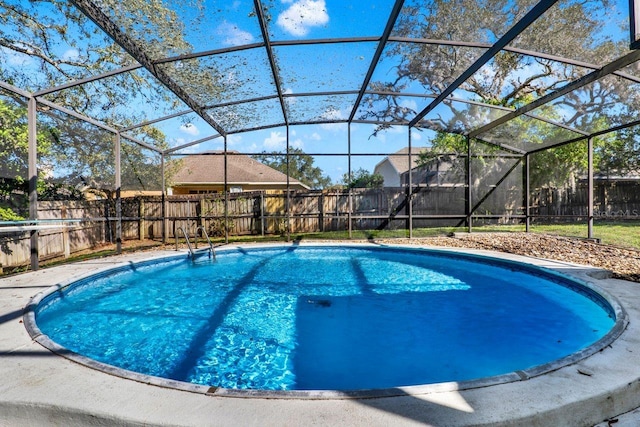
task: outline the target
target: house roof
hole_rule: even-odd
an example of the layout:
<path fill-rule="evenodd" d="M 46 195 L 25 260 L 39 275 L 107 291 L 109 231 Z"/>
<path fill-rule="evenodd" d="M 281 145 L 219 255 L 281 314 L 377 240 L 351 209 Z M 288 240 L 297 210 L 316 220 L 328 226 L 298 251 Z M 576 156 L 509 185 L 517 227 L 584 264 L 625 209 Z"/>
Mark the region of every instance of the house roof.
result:
<path fill-rule="evenodd" d="M 224 151 L 211 151 L 203 154 L 187 156 L 181 159 L 181 165 L 173 179 L 174 185 L 197 184 L 224 184 Z M 227 181 L 228 185 L 251 184 L 287 184 L 287 175 L 264 164 L 246 155 L 241 155 L 236 151 L 228 151 L 227 162 Z M 310 188 L 296 179 L 289 178 L 290 185 L 301 186 L 305 188 Z"/>
<path fill-rule="evenodd" d="M 383 163 L 387 161 L 392 165 L 399 174 L 406 173 L 409 169 L 409 148 L 405 147 L 387 157 L 382 161 L 376 165 L 376 168 Z M 411 147 L 412 159 L 411 166 L 411 170 L 417 166 L 418 154 L 423 151 L 430 149 L 427 147 Z"/>

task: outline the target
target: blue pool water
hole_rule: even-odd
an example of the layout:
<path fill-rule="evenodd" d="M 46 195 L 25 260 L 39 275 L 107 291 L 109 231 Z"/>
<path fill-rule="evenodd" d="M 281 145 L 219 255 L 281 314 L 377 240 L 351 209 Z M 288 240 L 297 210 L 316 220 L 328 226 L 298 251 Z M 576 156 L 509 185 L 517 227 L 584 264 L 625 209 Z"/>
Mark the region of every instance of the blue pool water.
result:
<path fill-rule="evenodd" d="M 496 261 L 421 250 L 297 246 L 219 251 L 216 263 L 203 257 L 195 262 L 182 258 L 138 265 L 78 282 L 45 298 L 36 309 L 36 320 L 41 332 L 68 349 L 98 361 L 140 373 L 204 385 L 237 389 L 289 390 L 357 390 L 475 379 L 530 368 L 571 354 L 601 339 L 614 325 L 614 316 L 602 298 L 590 291 L 575 292 L 576 284 L 541 270 L 521 269 Z"/>

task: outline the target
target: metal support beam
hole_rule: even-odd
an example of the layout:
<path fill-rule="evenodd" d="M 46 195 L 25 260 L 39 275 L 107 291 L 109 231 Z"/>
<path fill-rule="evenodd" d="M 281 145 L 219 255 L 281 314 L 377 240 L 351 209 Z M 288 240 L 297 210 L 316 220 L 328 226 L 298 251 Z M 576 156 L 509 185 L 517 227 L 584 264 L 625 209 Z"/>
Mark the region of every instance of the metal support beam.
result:
<path fill-rule="evenodd" d="M 502 50 L 506 52 L 510 52 L 529 57 L 553 61 L 565 64 L 597 70 L 601 66 L 590 63 L 556 55 L 519 48 L 511 46 L 505 46 Z M 490 43 L 457 41 L 442 39 L 431 39 L 391 36 L 388 41 L 397 42 L 419 44 L 427 44 L 445 46 L 465 47 L 483 49 L 487 49 L 491 47 Z M 612 74 L 637 83 L 640 82 L 640 78 L 624 72 L 617 71 Z M 640 1 L 640 0 L 630 0 L 633 1 Z"/>
<path fill-rule="evenodd" d="M 37 184 L 38 177 L 37 162 L 37 102 L 35 97 L 30 97 L 28 101 L 28 108 L 27 112 L 28 124 L 28 170 L 29 182 L 28 186 L 29 196 L 29 219 L 36 222 L 38 218 L 38 207 Z M 30 258 L 31 270 L 38 270 L 39 266 L 39 235 L 38 230 L 30 230 Z"/>
<path fill-rule="evenodd" d="M 412 129 L 407 127 L 408 133 L 408 158 L 409 164 L 408 185 L 406 197 L 408 198 L 407 202 L 408 206 L 408 219 L 409 239 L 413 239 L 413 191 L 412 168 L 412 140 L 411 135 Z"/>
<path fill-rule="evenodd" d="M 527 233 L 530 232 L 530 173 L 530 155 L 528 154 L 524 156 L 524 168 L 523 172 L 524 186 L 523 184 L 524 195 L 525 221 L 525 230 Z"/>
<path fill-rule="evenodd" d="M 381 38 L 379 42 L 362 85 L 359 93 L 355 101 L 350 115 L 348 121 L 349 123 L 353 120 L 367 88 L 378 64 L 379 60 L 382 55 L 383 51 L 395 25 L 395 23 L 402 9 L 404 0 L 396 0 Z"/>
<path fill-rule="evenodd" d="M 468 136 L 466 139 L 467 145 L 467 156 L 465 164 L 466 170 L 466 178 L 465 207 L 465 211 L 466 221 L 469 234 L 472 232 L 472 211 L 471 188 L 471 140 Z"/>
<path fill-rule="evenodd" d="M 161 117 L 143 122 L 130 126 L 120 129 L 120 132 L 124 132 L 150 125 L 163 121 L 182 116 L 194 112 L 191 110 L 184 110 L 179 112 Z"/>
<path fill-rule="evenodd" d="M 263 12 L 262 5 L 260 0 L 254 0 L 255 12 L 258 19 L 268 58 L 274 83 L 278 96 L 285 124 L 288 128 L 288 117 L 282 89 L 280 83 L 281 81 L 277 65 L 275 60 L 267 26 L 267 20 Z M 288 137 L 287 142 L 288 144 Z"/>
<path fill-rule="evenodd" d="M 112 70 L 107 72 L 99 75 L 73 81 L 62 85 L 41 90 L 34 93 L 33 96 L 39 97 L 48 94 L 67 89 L 103 79 L 142 68 L 141 64 L 135 64 L 114 70 Z"/>
<path fill-rule="evenodd" d="M 2 81 L 0 81 L 0 88 L 4 89 L 8 91 L 21 96 L 28 99 L 34 96 L 30 93 L 10 84 Z"/>
<path fill-rule="evenodd" d="M 167 241 L 167 225 L 166 208 L 165 203 L 166 205 L 166 191 L 165 168 L 165 157 L 164 153 L 161 153 L 161 171 L 162 175 L 161 179 L 162 193 L 161 191 L 162 197 L 162 205 L 161 209 L 162 219 L 162 241 L 165 245 Z"/>
<path fill-rule="evenodd" d="M 224 135 L 224 149 L 223 151 L 224 155 L 223 159 L 224 159 L 224 198 L 224 228 L 225 244 L 229 244 L 229 198 L 228 175 L 228 140 L 226 135 Z"/>
<path fill-rule="evenodd" d="M 61 112 L 88 123 L 114 134 L 119 132 L 118 130 L 101 122 L 54 103 L 40 97 L 41 98 L 37 98 L 38 103 Z M 161 150 L 135 138 L 121 133 L 121 137 L 155 152 L 160 153 Z"/>
<path fill-rule="evenodd" d="M 206 113 L 201 105 L 186 92 L 182 86 L 177 83 L 164 71 L 160 68 L 156 66 L 146 53 L 129 35 L 125 33 L 91 0 L 70 0 L 73 4 L 134 58 L 190 108 L 219 133 L 226 136 L 226 131 Z"/>
<path fill-rule="evenodd" d="M 631 127 L 640 126 L 640 120 L 636 120 L 622 125 L 619 125 L 603 130 L 592 133 L 588 136 L 592 138 L 626 129 Z M 579 137 L 556 143 L 545 147 L 530 151 L 529 154 L 533 154 L 553 148 L 555 148 L 569 144 L 579 142 L 585 139 L 582 137 Z"/>
<path fill-rule="evenodd" d="M 116 254 L 122 254 L 122 213 L 121 190 L 121 138 L 120 133 L 116 133 L 114 138 L 115 168 L 115 175 L 116 215 Z"/>
<path fill-rule="evenodd" d="M 594 222 L 594 174 L 593 143 L 593 138 L 591 137 L 587 139 L 588 157 L 588 225 L 588 238 L 593 240 L 594 236 L 593 230 Z"/>
<path fill-rule="evenodd" d="M 556 0 L 541 0 L 519 21 L 511 28 L 479 58 L 469 67 L 451 84 L 444 89 L 437 98 L 426 107 L 409 123 L 409 127 L 415 126 L 416 124 L 450 95 L 461 85 L 487 63 L 499 52 L 527 28 L 554 4 L 558 1 Z"/>
<path fill-rule="evenodd" d="M 352 240 L 352 219 L 353 203 L 353 199 L 352 192 L 353 194 L 352 183 L 353 183 L 351 155 L 351 123 L 349 122 L 347 126 L 348 130 L 348 154 L 348 181 L 348 210 L 347 214 L 348 230 L 348 238 Z"/>
<path fill-rule="evenodd" d="M 285 157 L 286 165 L 286 195 L 285 206 L 286 228 L 286 241 L 289 242 L 290 240 L 290 231 L 291 227 L 290 220 L 290 139 L 289 126 L 286 126 L 286 159 Z"/>
<path fill-rule="evenodd" d="M 38 104 L 51 108 L 73 117 L 80 120 L 91 124 L 102 129 L 111 133 L 117 133 L 118 130 L 99 121 L 78 113 L 74 111 L 42 98 L 37 99 Z"/>
<path fill-rule="evenodd" d="M 487 132 L 492 129 L 511 120 L 550 102 L 575 90 L 594 82 L 623 68 L 631 64 L 640 60 L 640 50 L 634 51 L 564 86 L 556 91 L 541 97 L 531 103 L 527 104 L 513 112 L 505 115 L 489 123 L 474 131 L 468 134 L 473 138 Z"/>
<path fill-rule="evenodd" d="M 182 149 L 187 148 L 191 146 L 197 145 L 201 143 L 221 137 L 221 135 L 213 135 L 203 138 L 175 147 L 168 149 L 163 151 L 163 154 L 171 154 Z"/>

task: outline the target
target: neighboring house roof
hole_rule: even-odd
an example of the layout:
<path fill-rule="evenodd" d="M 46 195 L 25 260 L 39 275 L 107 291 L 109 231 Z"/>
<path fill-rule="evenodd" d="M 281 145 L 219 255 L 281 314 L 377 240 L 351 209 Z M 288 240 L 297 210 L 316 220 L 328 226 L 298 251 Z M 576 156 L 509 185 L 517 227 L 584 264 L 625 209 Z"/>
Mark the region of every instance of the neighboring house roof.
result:
<path fill-rule="evenodd" d="M 378 168 L 381 164 L 388 161 L 394 168 L 399 174 L 406 172 L 410 169 L 409 166 L 409 147 L 405 147 L 387 157 L 383 160 L 377 164 L 374 170 Z M 412 147 L 411 150 L 412 155 L 411 158 L 411 170 L 417 166 L 417 161 L 419 158 L 418 154 L 424 151 L 430 149 L 427 147 Z"/>
<path fill-rule="evenodd" d="M 174 186 L 190 184 L 224 184 L 224 156 L 222 151 L 213 151 L 202 154 L 186 156 L 181 159 L 180 167 L 172 179 Z M 287 175 L 257 161 L 249 156 L 237 154 L 237 151 L 228 151 L 227 162 L 227 181 L 228 185 L 269 184 L 287 184 Z M 295 179 L 289 178 L 290 185 L 300 186 L 308 189 L 309 187 Z"/>

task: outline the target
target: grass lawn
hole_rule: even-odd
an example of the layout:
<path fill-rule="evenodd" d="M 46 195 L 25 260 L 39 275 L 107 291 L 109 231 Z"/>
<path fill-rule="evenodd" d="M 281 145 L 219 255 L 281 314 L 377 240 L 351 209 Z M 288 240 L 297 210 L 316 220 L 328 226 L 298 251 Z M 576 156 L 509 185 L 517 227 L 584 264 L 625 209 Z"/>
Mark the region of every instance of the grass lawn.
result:
<path fill-rule="evenodd" d="M 629 220 L 625 221 L 597 221 L 594 225 L 594 237 L 599 239 L 604 244 L 640 249 L 640 220 Z M 552 234 L 561 236 L 587 238 L 588 230 L 586 223 L 572 223 L 568 224 L 531 225 L 530 232 Z M 407 238 L 408 230 L 352 230 L 352 239 Z M 338 240 L 348 240 L 349 236 L 347 231 L 333 231 L 331 232 L 299 233 L 291 233 L 291 240 L 317 239 Z M 413 229 L 413 237 L 428 237 L 448 235 L 453 232 L 465 232 L 467 228 L 441 227 Z M 491 226 L 473 226 L 473 232 L 525 232 L 525 225 L 493 225 Z M 285 238 L 278 236 L 267 236 L 263 238 L 256 236 L 230 236 L 230 242 L 259 241 L 281 241 Z"/>
<path fill-rule="evenodd" d="M 604 244 L 633 248 L 640 250 L 640 220 L 629 220 L 627 221 L 599 221 L 594 223 L 594 237 L 599 239 Z M 586 223 L 573 223 L 571 224 L 531 225 L 531 232 L 571 237 L 586 238 L 588 232 Z M 78 253 L 67 259 L 59 259 L 42 262 L 43 267 L 111 255 L 115 254 L 115 245 L 104 245 L 99 248 Z M 408 230 L 352 230 L 352 239 L 367 239 L 408 238 Z M 329 240 L 349 240 L 348 231 L 331 231 L 333 232 L 292 233 L 290 237 L 291 241 L 320 239 Z M 417 238 L 424 237 L 447 236 L 453 232 L 466 232 L 466 227 L 455 228 L 451 227 L 436 227 L 432 228 L 418 228 L 413 230 L 413 236 Z M 165 246 L 159 241 L 123 241 L 123 252 L 130 252 L 144 249 L 161 248 L 173 248 L 173 239 Z M 229 243 L 270 242 L 285 242 L 285 236 L 271 235 L 263 237 L 255 235 L 246 236 L 229 236 Z M 525 232 L 525 225 L 493 225 L 491 226 L 473 226 L 473 232 Z M 13 273 L 25 270 L 29 267 L 25 266 L 12 269 L 3 273 Z M 215 245 L 225 241 L 221 238 L 211 238 Z"/>
<path fill-rule="evenodd" d="M 630 220 L 626 221 L 598 221 L 594 223 L 593 233 L 595 238 L 600 239 L 601 243 L 618 246 L 640 249 L 640 220 Z M 531 225 L 530 232 L 552 234 L 561 236 L 587 238 L 588 236 L 588 229 L 586 223 L 575 223 L 569 224 Z M 518 226 L 498 226 L 476 227 L 472 228 L 475 232 L 490 231 L 525 231 L 524 226 L 516 225 Z"/>

